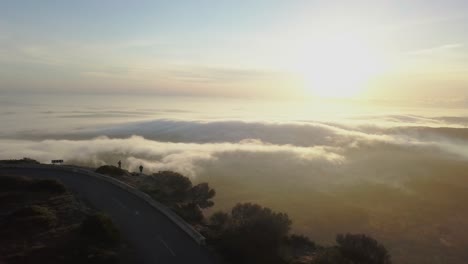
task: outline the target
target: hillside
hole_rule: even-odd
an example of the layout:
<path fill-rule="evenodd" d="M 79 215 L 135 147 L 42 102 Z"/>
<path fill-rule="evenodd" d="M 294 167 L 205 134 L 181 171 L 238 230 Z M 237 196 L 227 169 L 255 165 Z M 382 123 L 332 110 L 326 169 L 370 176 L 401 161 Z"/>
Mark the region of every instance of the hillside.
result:
<path fill-rule="evenodd" d="M 91 208 L 79 200 L 58 181 L 45 179 L 35 179 L 23 177 L 11 177 L 7 175 L 0 175 L 0 263 L 52 263 L 136 263 L 135 255 L 131 249 L 120 237 L 119 232 L 109 217 Z"/>

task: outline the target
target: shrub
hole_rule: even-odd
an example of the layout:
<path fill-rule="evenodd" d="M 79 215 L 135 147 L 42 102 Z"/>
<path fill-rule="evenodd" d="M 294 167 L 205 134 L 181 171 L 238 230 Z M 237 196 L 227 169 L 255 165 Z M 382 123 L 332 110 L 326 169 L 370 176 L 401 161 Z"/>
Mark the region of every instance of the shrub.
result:
<path fill-rule="evenodd" d="M 16 232 L 20 234 L 28 233 L 32 233 L 46 229 L 55 226 L 57 223 L 57 218 L 54 212 L 46 207 L 36 205 L 32 205 L 19 209 L 15 211 L 7 217 L 6 224 L 6 228 L 12 231 Z"/>
<path fill-rule="evenodd" d="M 230 215 L 224 212 L 220 211 L 218 212 L 213 213 L 209 219 L 209 222 L 211 226 L 211 228 L 217 231 L 223 230 L 227 225 L 230 219 Z"/>
<path fill-rule="evenodd" d="M 203 214 L 199 207 L 195 204 L 191 203 L 187 204 L 178 205 L 171 208 L 182 218 L 186 221 L 194 224 L 202 222 L 204 218 Z"/>
<path fill-rule="evenodd" d="M 14 191 L 19 190 L 23 191 L 40 192 L 46 192 L 58 194 L 65 193 L 66 189 L 64 185 L 60 182 L 56 180 L 52 179 L 33 179 L 24 177 L 6 176 L 0 176 L 0 191 Z"/>
<path fill-rule="evenodd" d="M 292 245 L 292 246 L 296 248 L 303 247 L 307 248 L 314 249 L 316 248 L 316 244 L 307 237 L 303 235 L 294 235 L 296 234 L 289 236 L 287 239 L 287 243 Z"/>
<path fill-rule="evenodd" d="M 126 171 L 117 167 L 109 165 L 105 165 L 96 169 L 95 172 L 98 173 L 103 174 L 114 177 L 122 176 L 126 174 Z"/>
<path fill-rule="evenodd" d="M 204 218 L 201 209 L 210 207 L 214 205 L 214 202 L 210 200 L 215 196 L 215 190 L 211 189 L 207 183 L 201 183 L 192 187 L 192 183 L 190 179 L 178 173 L 170 171 L 161 171 L 145 178 L 143 183 L 140 188 L 144 192 L 148 193 L 150 196 L 172 208 L 179 216 L 192 223 L 200 223 Z"/>
<path fill-rule="evenodd" d="M 143 187 L 142 185 L 142 190 L 150 194 L 153 198 L 166 204 L 171 205 L 184 202 L 188 199 L 188 194 L 192 186 L 190 179 L 178 173 L 170 171 L 161 171 L 146 178 Z"/>
<path fill-rule="evenodd" d="M 244 204 L 237 204 L 231 211 L 230 215 L 227 220 L 225 215 L 219 212 L 210 218 L 210 223 L 219 230 L 213 239 L 220 252 L 226 256 L 230 261 L 243 263 L 248 262 L 257 263 L 265 261 L 273 261 L 278 258 L 278 253 L 279 246 L 287 235 L 290 228 L 291 222 L 287 215 L 282 213 L 277 213 L 268 208 L 253 204 L 248 203 Z"/>
<path fill-rule="evenodd" d="M 21 190 L 26 188 L 31 183 L 30 179 L 25 177 L 7 176 L 0 176 L 0 191 L 6 191 Z"/>
<path fill-rule="evenodd" d="M 120 239 L 120 235 L 119 231 L 115 226 L 110 218 L 106 215 L 101 213 L 96 214 L 88 215 L 81 225 L 81 233 L 84 237 L 88 239 L 89 243 L 93 244 L 110 245 L 115 245 L 119 243 Z"/>
<path fill-rule="evenodd" d="M 312 241 L 308 237 L 300 235 L 291 235 L 284 239 L 284 241 L 280 248 L 279 253 L 282 259 L 286 260 L 289 264 L 301 264 L 310 263 L 315 256 L 317 249 L 317 245 Z"/>
<path fill-rule="evenodd" d="M 210 189 L 208 183 L 200 183 L 190 189 L 189 196 L 190 202 L 196 204 L 201 208 L 208 208 L 214 206 L 214 202 L 210 200 L 215 196 L 216 193 L 214 189 Z"/>
<path fill-rule="evenodd" d="M 33 159 L 32 159 L 25 157 L 25 158 L 17 160 L 0 160 L 0 163 L 7 164 L 40 164 L 39 162 Z"/>
<path fill-rule="evenodd" d="M 66 189 L 64 185 L 60 182 L 56 180 L 52 179 L 42 179 L 40 180 L 36 180 L 32 181 L 30 185 L 28 187 L 29 190 L 37 192 L 47 192 L 57 194 L 61 194 L 66 192 Z"/>
<path fill-rule="evenodd" d="M 317 257 L 314 263 L 317 264 L 353 264 L 357 263 L 362 264 L 391 264 L 391 258 L 384 246 L 380 244 L 377 240 L 363 234 L 339 234 L 336 238 L 337 245 L 336 246 L 324 249 Z"/>
<path fill-rule="evenodd" d="M 363 234 L 338 234 L 336 240 L 340 253 L 347 259 L 351 260 L 355 263 L 372 264 L 389 264 L 391 263 L 389 254 L 383 245 L 382 245 L 376 240 L 370 237 Z"/>

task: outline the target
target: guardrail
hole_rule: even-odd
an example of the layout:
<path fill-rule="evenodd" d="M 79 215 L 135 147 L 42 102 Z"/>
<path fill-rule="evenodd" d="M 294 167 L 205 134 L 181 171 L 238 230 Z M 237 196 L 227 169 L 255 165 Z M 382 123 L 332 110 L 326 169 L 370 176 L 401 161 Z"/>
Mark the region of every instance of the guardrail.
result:
<path fill-rule="evenodd" d="M 0 168 L 36 168 L 40 169 L 42 168 L 60 170 L 76 173 L 82 174 L 103 180 L 121 188 L 133 194 L 143 200 L 155 209 L 162 213 L 172 221 L 196 242 L 200 245 L 205 245 L 206 238 L 195 230 L 192 226 L 187 223 L 179 216 L 167 207 L 151 198 L 150 196 L 123 182 L 113 178 L 106 175 L 101 174 L 88 170 L 80 168 L 64 166 L 59 166 L 40 164 L 26 164 L 15 164 L 17 165 L 1 164 Z"/>

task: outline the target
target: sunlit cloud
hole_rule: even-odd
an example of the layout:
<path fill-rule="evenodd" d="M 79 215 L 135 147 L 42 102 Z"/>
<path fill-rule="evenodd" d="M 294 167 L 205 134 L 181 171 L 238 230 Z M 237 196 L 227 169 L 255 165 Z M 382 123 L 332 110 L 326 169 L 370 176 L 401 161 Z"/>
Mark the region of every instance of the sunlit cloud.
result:
<path fill-rule="evenodd" d="M 455 43 L 457 44 L 447 44 L 434 47 L 430 48 L 422 49 L 414 51 L 409 52 L 408 54 L 413 55 L 428 55 L 436 53 L 444 52 L 456 49 L 459 49 L 463 47 L 464 45 L 460 43 Z"/>

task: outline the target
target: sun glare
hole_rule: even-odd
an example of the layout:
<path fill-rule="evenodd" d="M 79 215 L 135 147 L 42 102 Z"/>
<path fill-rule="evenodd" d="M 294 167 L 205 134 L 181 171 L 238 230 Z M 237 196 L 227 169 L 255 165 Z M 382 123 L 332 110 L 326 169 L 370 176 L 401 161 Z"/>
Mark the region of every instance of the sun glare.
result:
<path fill-rule="evenodd" d="M 307 47 L 302 54 L 302 58 L 298 64 L 298 70 L 303 80 L 305 89 L 314 96 L 323 97 L 344 98 L 355 97 L 361 94 L 369 80 L 377 74 L 382 68 L 382 64 L 378 52 L 370 45 L 355 35 L 347 35 L 329 39 L 325 39 L 317 43 L 317 42 Z"/>

